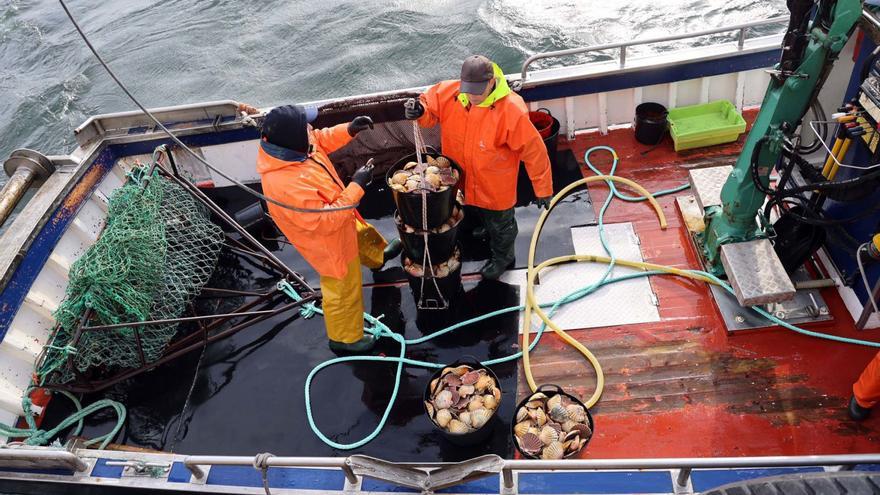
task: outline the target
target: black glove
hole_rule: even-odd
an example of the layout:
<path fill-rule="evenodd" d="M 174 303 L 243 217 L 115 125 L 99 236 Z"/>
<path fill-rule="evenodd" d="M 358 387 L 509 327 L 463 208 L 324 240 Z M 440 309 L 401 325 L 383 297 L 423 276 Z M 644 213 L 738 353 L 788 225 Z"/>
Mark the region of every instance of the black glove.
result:
<path fill-rule="evenodd" d="M 425 110 L 424 107 L 419 100 L 414 98 L 410 98 L 404 103 L 405 111 L 405 118 L 411 120 L 415 120 L 419 118 L 423 115 Z"/>
<path fill-rule="evenodd" d="M 549 209 L 552 197 L 550 196 L 546 196 L 548 197 L 540 197 L 536 199 L 535 204 L 540 208 L 542 208 L 546 210 Z"/>
<path fill-rule="evenodd" d="M 361 167 L 356 170 L 352 177 L 351 182 L 358 184 L 362 189 L 366 189 L 367 186 L 372 182 L 373 178 L 373 159 L 371 158 L 365 165 Z"/>
<path fill-rule="evenodd" d="M 368 116 L 357 116 L 348 124 L 347 131 L 350 136 L 354 137 L 360 132 L 367 129 L 373 129 L 374 125 L 372 119 Z"/>

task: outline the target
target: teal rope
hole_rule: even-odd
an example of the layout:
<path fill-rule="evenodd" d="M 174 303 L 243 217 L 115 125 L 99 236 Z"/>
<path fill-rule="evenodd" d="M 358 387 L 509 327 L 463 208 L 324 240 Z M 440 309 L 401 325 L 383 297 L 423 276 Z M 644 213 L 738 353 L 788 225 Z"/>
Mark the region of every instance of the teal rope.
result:
<path fill-rule="evenodd" d="M 364 318 L 368 325 L 364 330 L 380 338 L 387 336 L 400 344 L 400 353 L 398 357 L 375 356 L 349 356 L 334 358 L 319 364 L 310 371 L 305 383 L 305 404 L 308 422 L 315 435 L 329 446 L 341 450 L 356 449 L 372 441 L 383 430 L 398 395 L 403 366 L 408 365 L 432 369 L 443 368 L 445 364 L 434 363 L 406 358 L 406 347 L 423 343 L 466 326 L 497 316 L 524 310 L 523 305 L 500 309 L 456 324 L 422 337 L 408 340 L 392 331 L 377 318 L 365 313 Z M 346 444 L 337 442 L 327 437 L 317 426 L 314 421 L 310 391 L 313 379 L 322 370 L 330 366 L 345 362 L 369 362 L 396 363 L 395 385 L 388 403 L 375 429 L 361 440 Z M 614 198 L 632 202 L 644 201 L 647 197 L 641 196 L 633 197 L 622 194 L 617 190 L 613 181 L 605 180 L 611 192 L 603 204 L 598 217 L 598 232 L 603 250 L 611 260 L 601 278 L 596 282 L 575 291 L 554 302 L 541 304 L 542 308 L 551 308 L 548 312 L 550 318 L 563 305 L 586 297 L 605 285 L 642 277 L 661 275 L 668 276 L 673 274 L 661 271 L 641 271 L 616 277 L 609 277 L 615 265 L 616 259 L 607 241 L 604 229 L 604 215 Z M 836 336 L 802 329 L 781 320 L 757 307 L 751 307 L 760 315 L 780 326 L 804 335 L 850 344 L 880 347 L 880 343 Z M 593 152 L 603 150 L 611 153 L 613 160 L 611 170 L 607 175 L 614 175 L 619 159 L 615 151 L 608 146 L 597 146 L 585 151 L 584 160 L 590 170 L 599 175 L 603 175 L 588 159 Z M 484 366 L 491 366 L 520 359 L 522 355 L 521 351 L 508 356 L 480 362 Z M 711 274 L 697 270 L 686 270 L 690 273 L 707 277 L 730 293 L 734 293 L 732 287 Z M 300 300 L 301 296 L 285 281 L 281 281 L 277 287 L 294 300 Z M 542 323 L 529 347 L 530 352 L 536 347 L 546 329 L 546 323 Z M 690 186 L 686 184 L 674 188 L 658 191 L 654 197 L 672 194 L 686 189 Z M 323 314 L 321 309 L 311 303 L 315 314 Z"/>

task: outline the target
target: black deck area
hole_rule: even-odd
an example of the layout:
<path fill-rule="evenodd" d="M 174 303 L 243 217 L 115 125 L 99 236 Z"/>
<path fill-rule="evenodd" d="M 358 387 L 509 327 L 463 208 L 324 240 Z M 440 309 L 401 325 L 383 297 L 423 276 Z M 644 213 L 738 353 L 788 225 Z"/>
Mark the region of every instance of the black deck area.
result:
<path fill-rule="evenodd" d="M 396 461 L 456 461 L 487 453 L 513 456 L 508 423 L 516 401 L 517 361 L 493 367 L 504 392 L 492 440 L 470 449 L 453 446 L 440 436 L 425 415 L 421 399 L 433 369 L 405 366 L 398 398 L 384 430 L 371 443 L 354 450 L 336 450 L 324 444 L 309 428 L 305 414 L 304 383 L 311 368 L 336 356 L 329 350 L 322 318 L 303 319 L 293 311 L 266 320 L 207 347 L 202 356 L 198 351 L 84 400 L 106 397 L 121 401 L 128 409 L 128 420 L 117 444 L 185 454 L 246 455 L 262 452 L 294 456 L 334 456 L 360 453 Z M 380 316 L 391 329 L 411 339 L 478 315 L 519 304 L 518 288 L 498 282 L 466 280 L 450 311 L 416 311 L 414 298 L 398 263 L 378 274 L 364 270 L 366 310 Z M 375 428 L 392 392 L 396 365 L 371 362 L 337 364 L 319 373 L 314 381 L 311 396 L 316 424 L 331 439 L 344 444 L 360 440 Z M 518 314 L 508 313 L 408 349 L 407 358 L 447 364 L 467 355 L 482 360 L 507 356 L 518 351 Z M 539 259 L 573 253 L 569 227 L 593 223 L 593 211 L 584 190 L 559 205 L 558 221 L 545 227 Z M 247 257 L 225 252 L 209 286 L 248 289 L 271 288 L 278 278 Z M 396 236 L 391 198 L 378 179 L 362 202 L 361 213 L 389 238 Z M 529 203 L 530 182 L 520 180 L 521 206 L 516 209 L 520 232 L 517 242 L 517 266 L 524 266 L 531 233 L 540 211 Z M 265 242 L 278 256 L 317 288 L 317 276 L 288 243 L 271 241 Z M 571 152 L 562 151 L 553 173 L 557 190 L 581 176 Z M 225 190 L 214 192 L 220 204 L 230 212 L 247 205 L 248 197 Z M 239 296 L 199 303 L 198 312 L 222 312 L 244 302 Z M 88 420 L 82 436 L 91 437 L 107 431 L 115 419 L 109 414 Z M 465 273 L 476 271 L 482 263 L 479 243 L 462 246 L 466 256 Z M 71 411 L 60 396 L 49 407 L 46 424 L 55 424 Z M 400 347 L 388 338 L 373 355 L 398 356 Z M 265 240 L 274 236 L 270 225 L 259 232 Z"/>

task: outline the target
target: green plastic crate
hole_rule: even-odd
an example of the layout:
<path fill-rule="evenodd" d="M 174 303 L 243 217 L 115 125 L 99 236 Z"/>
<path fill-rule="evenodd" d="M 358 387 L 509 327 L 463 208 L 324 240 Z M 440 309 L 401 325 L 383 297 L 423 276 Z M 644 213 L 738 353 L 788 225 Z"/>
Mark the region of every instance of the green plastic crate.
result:
<path fill-rule="evenodd" d="M 676 151 L 708 146 L 736 141 L 741 133 L 746 130 L 746 123 L 742 116 L 737 112 L 733 104 L 726 100 L 719 100 L 708 103 L 670 109 L 668 116 L 670 131 Z"/>

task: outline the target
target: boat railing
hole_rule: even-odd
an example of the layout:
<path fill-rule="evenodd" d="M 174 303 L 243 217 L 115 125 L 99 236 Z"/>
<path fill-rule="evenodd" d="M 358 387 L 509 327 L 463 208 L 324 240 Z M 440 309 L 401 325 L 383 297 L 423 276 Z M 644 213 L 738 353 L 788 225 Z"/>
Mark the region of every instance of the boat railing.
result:
<path fill-rule="evenodd" d="M 526 83 L 529 67 L 536 61 L 541 60 L 615 49 L 619 49 L 618 61 L 619 69 L 626 68 L 627 49 L 634 46 L 645 45 L 688 39 L 717 34 L 738 31 L 737 50 L 741 51 L 744 49 L 748 31 L 754 28 L 776 24 L 789 21 L 789 16 L 780 16 L 762 20 L 699 31 L 680 34 L 597 45 L 540 53 L 531 56 L 522 64 L 520 83 Z"/>
<path fill-rule="evenodd" d="M 842 471 L 851 470 L 855 465 L 880 463 L 880 453 L 873 454 L 743 457 L 599 459 L 534 460 L 522 459 L 505 460 L 496 455 L 487 455 L 457 463 L 396 463 L 359 455 L 347 457 L 287 457 L 262 455 L 254 456 L 187 456 L 183 462 L 192 474 L 194 483 L 204 482 L 209 474 L 205 468 L 212 466 L 251 466 L 259 469 L 280 468 L 336 468 L 343 472 L 350 486 L 357 485 L 359 476 L 365 476 L 425 491 L 440 489 L 494 474 L 500 474 L 504 493 L 515 493 L 516 482 L 514 472 L 639 470 L 670 470 L 679 488 L 687 487 L 693 470 L 706 469 L 805 467 L 831 467 Z"/>

